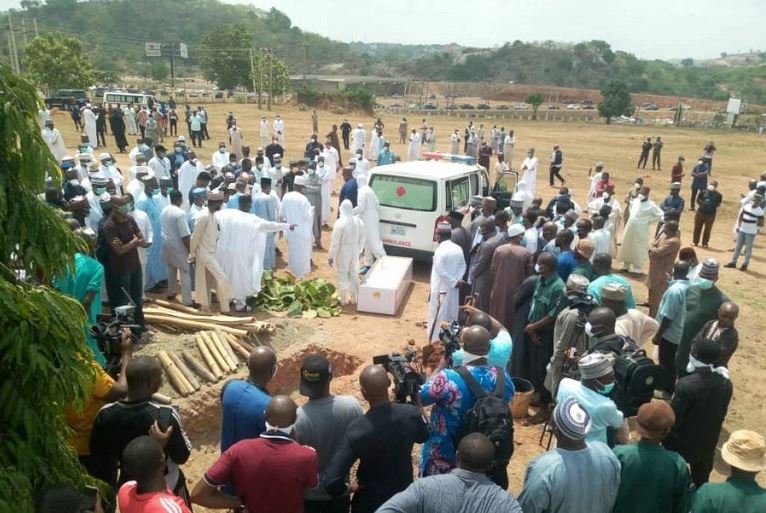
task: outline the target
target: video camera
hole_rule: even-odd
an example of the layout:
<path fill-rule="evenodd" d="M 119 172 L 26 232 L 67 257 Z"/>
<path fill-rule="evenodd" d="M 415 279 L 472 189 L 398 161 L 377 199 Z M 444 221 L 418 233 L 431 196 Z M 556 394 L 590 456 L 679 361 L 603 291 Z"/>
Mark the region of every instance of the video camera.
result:
<path fill-rule="evenodd" d="M 105 368 L 106 372 L 111 375 L 115 375 L 120 367 L 122 350 L 121 352 L 122 336 L 125 329 L 140 329 L 139 325 L 135 324 L 134 316 L 136 307 L 133 305 L 124 305 L 113 309 L 113 317 L 108 320 L 99 322 L 91 327 L 91 334 L 96 340 L 98 347 L 104 355 L 107 361 Z"/>
<path fill-rule="evenodd" d="M 417 395 L 421 386 L 425 381 L 423 374 L 417 371 L 414 367 L 413 363 L 416 358 L 416 351 L 410 350 L 403 354 L 397 353 L 386 355 L 373 356 L 373 364 L 381 365 L 394 377 L 394 386 L 396 401 L 400 403 L 408 403 L 415 404 L 418 402 Z"/>
<path fill-rule="evenodd" d="M 461 350 L 460 337 L 463 326 L 457 321 L 453 321 L 448 324 L 445 321 L 442 325 L 439 335 L 439 339 L 444 345 L 444 349 L 445 357 L 449 357 L 456 351 Z"/>

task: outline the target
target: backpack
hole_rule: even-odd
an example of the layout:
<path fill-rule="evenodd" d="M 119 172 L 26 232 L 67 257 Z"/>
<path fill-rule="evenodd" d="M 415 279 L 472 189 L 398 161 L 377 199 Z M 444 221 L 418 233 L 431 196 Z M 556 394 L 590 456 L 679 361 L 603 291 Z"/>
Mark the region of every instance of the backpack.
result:
<path fill-rule="evenodd" d="M 466 413 L 455 445 L 467 434 L 478 432 L 487 436 L 495 447 L 495 455 L 494 459 L 496 466 L 504 468 L 510 460 L 514 450 L 513 441 L 513 423 L 510 409 L 504 398 L 505 384 L 504 371 L 496 365 L 497 379 L 495 390 L 488 394 L 465 367 L 459 367 L 455 370 L 463 379 L 476 398 L 474 403 Z"/>
<path fill-rule="evenodd" d="M 617 406 L 625 416 L 632 416 L 636 414 L 640 406 L 652 399 L 655 388 L 662 386 L 664 373 L 662 368 L 654 363 L 652 359 L 647 356 L 644 350 L 625 351 L 616 358 L 614 364 L 615 381 L 616 385 L 613 398 Z"/>

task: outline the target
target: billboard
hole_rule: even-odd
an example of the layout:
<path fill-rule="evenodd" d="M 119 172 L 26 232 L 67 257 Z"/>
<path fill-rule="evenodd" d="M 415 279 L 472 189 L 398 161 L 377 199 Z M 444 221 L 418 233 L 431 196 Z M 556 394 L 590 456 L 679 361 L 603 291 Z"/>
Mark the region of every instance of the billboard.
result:
<path fill-rule="evenodd" d="M 731 97 L 729 100 L 727 105 L 726 112 L 730 114 L 741 114 L 742 103 L 741 99 Z"/>
<path fill-rule="evenodd" d="M 151 42 L 145 42 L 145 53 L 146 57 L 162 57 L 162 47 L 161 43 Z"/>

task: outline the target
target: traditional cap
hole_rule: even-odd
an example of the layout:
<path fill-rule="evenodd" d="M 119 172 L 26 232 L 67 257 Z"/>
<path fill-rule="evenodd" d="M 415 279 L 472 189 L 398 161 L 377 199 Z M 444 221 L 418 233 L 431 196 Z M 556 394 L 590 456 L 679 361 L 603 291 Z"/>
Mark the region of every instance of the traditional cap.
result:
<path fill-rule="evenodd" d="M 517 195 L 513 195 L 510 201 L 510 206 L 515 207 L 523 207 L 523 198 Z"/>
<path fill-rule="evenodd" d="M 766 441 L 759 433 L 749 430 L 737 430 L 731 434 L 728 440 L 723 446 L 721 452 L 722 459 L 731 466 L 749 472 L 759 472 L 766 469 Z"/>
<path fill-rule="evenodd" d="M 156 144 L 154 148 L 155 152 L 165 152 L 167 151 L 164 145 L 160 144 Z"/>
<path fill-rule="evenodd" d="M 192 196 L 195 197 L 206 196 L 208 192 L 208 189 L 204 187 L 197 187 L 192 190 Z"/>
<path fill-rule="evenodd" d="M 525 233 L 525 229 L 521 224 L 515 223 L 511 225 L 510 225 L 508 229 L 508 234 L 509 238 L 512 238 L 517 237 L 524 234 Z"/>
<path fill-rule="evenodd" d="M 565 214 L 566 217 L 574 221 L 575 221 L 580 217 L 574 209 L 569 209 Z"/>
<path fill-rule="evenodd" d="M 305 176 L 301 175 L 296 175 L 294 179 L 294 185 L 296 185 L 305 186 L 306 182 L 306 180 Z"/>
<path fill-rule="evenodd" d="M 553 414 L 553 420 L 556 427 L 565 437 L 574 440 L 580 440 L 584 439 L 591 427 L 591 421 L 590 416 L 582 405 L 574 397 L 570 397 L 556 405 Z"/>
<path fill-rule="evenodd" d="M 600 161 L 595 164 L 596 169 L 597 168 L 602 168 L 604 167 L 604 163 Z"/>
<path fill-rule="evenodd" d="M 162 183 L 171 183 L 172 185 L 172 178 L 168 176 L 162 176 L 164 177 L 160 177 L 159 182 Z"/>
<path fill-rule="evenodd" d="M 566 285 L 567 289 L 573 291 L 582 293 L 586 293 L 588 287 L 590 283 L 589 279 L 583 275 L 579 274 L 570 274 L 567 280 Z"/>
<path fill-rule="evenodd" d="M 681 188 L 681 183 L 679 182 L 673 182 L 670 187 L 670 190 L 680 190 Z"/>
<path fill-rule="evenodd" d="M 325 356 L 318 354 L 306 356 L 302 363 L 300 371 L 300 381 L 299 390 L 302 395 L 309 396 L 322 392 L 326 384 L 330 379 L 332 375 L 332 371 L 330 363 Z"/>
<path fill-rule="evenodd" d="M 637 415 L 637 430 L 640 435 L 646 438 L 654 440 L 660 439 L 675 423 L 675 413 L 671 406 L 665 401 L 651 401 L 642 405 L 639 409 Z"/>
<path fill-rule="evenodd" d="M 278 153 L 277 153 L 272 156 L 273 159 L 280 159 L 281 161 L 282 155 Z"/>
<path fill-rule="evenodd" d="M 102 176 L 96 176 L 90 177 L 90 181 L 92 186 L 94 187 L 98 186 L 105 185 L 108 183 L 108 179 Z"/>
<path fill-rule="evenodd" d="M 558 144 L 554 144 L 553 148 L 556 149 L 560 148 L 560 145 Z"/>
<path fill-rule="evenodd" d="M 107 192 L 104 192 L 103 194 L 99 196 L 99 202 L 101 206 L 110 204 L 112 196 Z"/>
<path fill-rule="evenodd" d="M 453 210 L 449 212 L 448 217 L 454 219 L 458 221 L 462 221 L 464 218 L 464 214 L 458 211 L 454 210 Z"/>
<path fill-rule="evenodd" d="M 92 160 L 93 158 L 92 154 L 88 153 L 83 153 L 81 152 L 77 154 L 76 157 L 79 160 Z"/>
<path fill-rule="evenodd" d="M 88 165 L 88 171 L 91 172 L 99 172 L 100 168 L 97 162 L 95 162 L 91 161 Z"/>
<path fill-rule="evenodd" d="M 101 161 L 109 159 L 112 159 L 112 156 L 108 153 L 104 152 L 99 155 L 99 160 Z"/>
<path fill-rule="evenodd" d="M 614 357 L 610 354 L 595 352 L 582 357 L 578 362 L 578 366 L 582 379 L 595 379 L 608 375 L 612 370 L 614 361 Z"/>
<path fill-rule="evenodd" d="M 627 287 L 618 283 L 607 283 L 602 287 L 601 294 L 602 299 L 617 301 L 625 301 L 627 297 Z"/>
<path fill-rule="evenodd" d="M 208 194 L 208 201 L 223 201 L 224 197 L 223 193 L 219 190 L 214 190 L 209 193 Z"/>
<path fill-rule="evenodd" d="M 719 268 L 719 264 L 716 259 L 712 258 L 706 258 L 702 263 L 701 268 L 699 272 L 699 277 L 704 279 L 715 280 L 718 278 Z"/>
<path fill-rule="evenodd" d="M 177 141 L 180 142 L 185 142 L 185 136 L 181 135 L 177 137 Z"/>
<path fill-rule="evenodd" d="M 75 160 L 73 156 L 69 155 L 65 155 L 62 159 L 62 163 L 64 161 L 71 161 Z"/>
<path fill-rule="evenodd" d="M 575 252 L 585 258 L 590 259 L 593 254 L 595 250 L 595 246 L 592 240 L 585 238 L 579 240 L 575 248 Z"/>
<path fill-rule="evenodd" d="M 257 147 L 256 152 L 262 152 L 264 151 L 263 147 Z"/>

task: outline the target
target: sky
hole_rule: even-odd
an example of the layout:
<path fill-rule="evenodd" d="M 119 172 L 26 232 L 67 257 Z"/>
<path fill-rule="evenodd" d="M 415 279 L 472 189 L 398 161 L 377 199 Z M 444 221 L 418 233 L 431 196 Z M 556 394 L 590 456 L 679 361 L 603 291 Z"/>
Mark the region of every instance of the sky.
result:
<path fill-rule="evenodd" d="M 762 36 L 766 22 L 766 0 L 414 0 L 222 0 L 228 3 L 252 4 L 265 10 L 275 6 L 288 15 L 296 27 L 342 41 L 385 42 L 410 44 L 455 43 L 467 46 L 491 47 L 518 39 L 526 42 L 550 40 L 573 43 L 594 39 L 606 40 L 616 50 L 624 50 L 648 59 L 713 58 L 724 52 L 730 53 L 746 52 L 752 49 L 766 50 L 766 42 Z M 0 10 L 18 6 L 20 0 L 0 0 Z"/>

